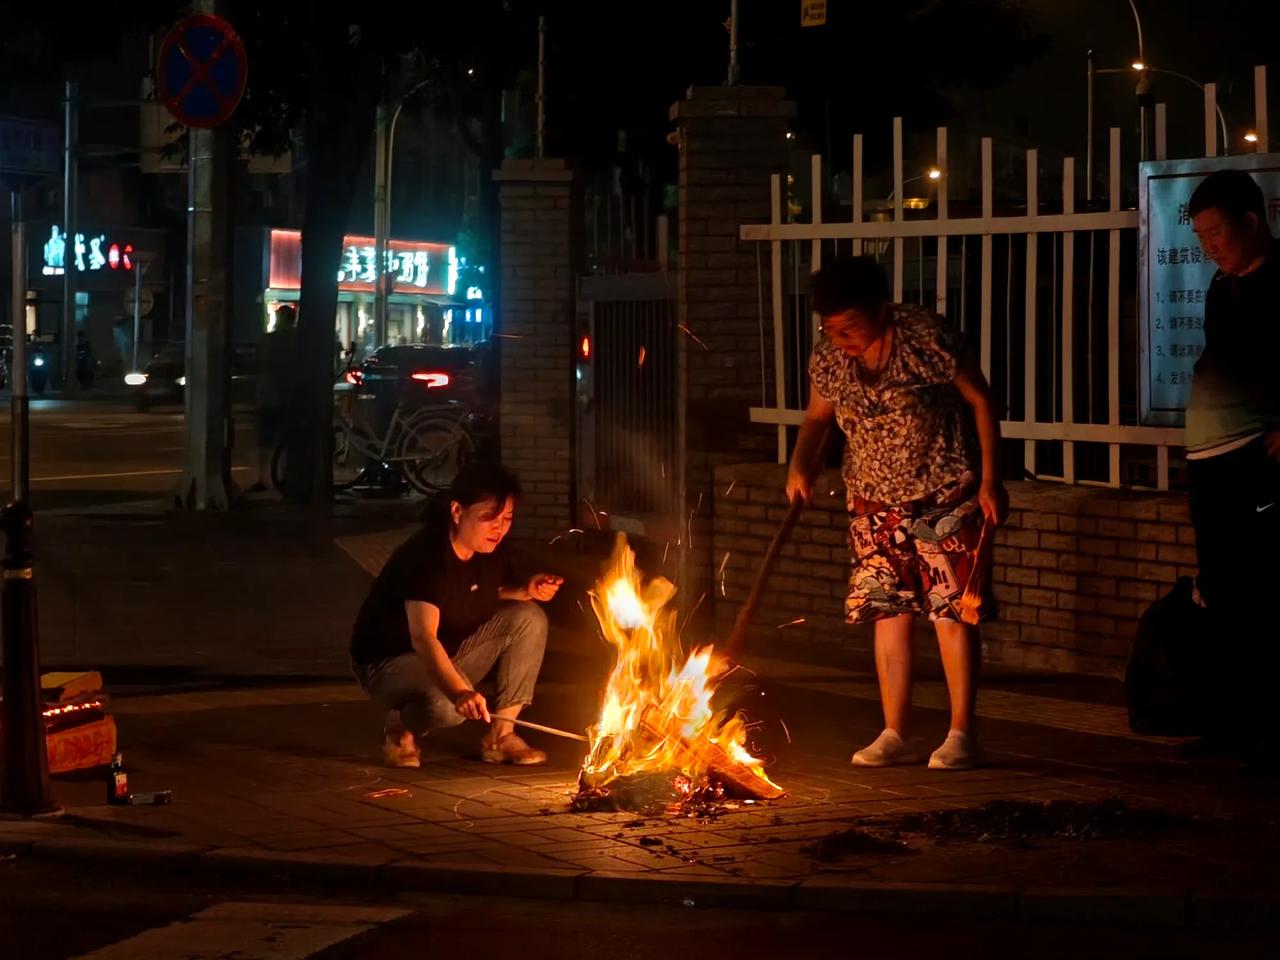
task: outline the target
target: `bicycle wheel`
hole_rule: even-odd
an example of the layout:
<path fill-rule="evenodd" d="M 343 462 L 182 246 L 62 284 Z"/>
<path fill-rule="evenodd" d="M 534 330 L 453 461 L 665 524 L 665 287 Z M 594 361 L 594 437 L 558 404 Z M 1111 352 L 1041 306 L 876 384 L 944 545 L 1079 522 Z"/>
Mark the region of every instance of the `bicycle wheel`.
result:
<path fill-rule="evenodd" d="M 353 428 L 349 428 L 341 421 L 336 421 L 333 426 L 333 477 L 334 489 L 345 490 L 357 484 L 365 474 L 370 460 L 361 450 L 361 444 Z"/>
<path fill-rule="evenodd" d="M 277 492 L 283 495 L 287 460 L 287 445 L 282 441 L 275 449 L 270 466 L 270 477 L 272 485 Z"/>
<path fill-rule="evenodd" d="M 406 425 L 397 443 L 397 462 L 410 485 L 419 493 L 430 495 L 449 486 L 461 470 L 475 457 L 475 444 L 468 431 L 454 419 L 427 416 L 414 417 Z"/>

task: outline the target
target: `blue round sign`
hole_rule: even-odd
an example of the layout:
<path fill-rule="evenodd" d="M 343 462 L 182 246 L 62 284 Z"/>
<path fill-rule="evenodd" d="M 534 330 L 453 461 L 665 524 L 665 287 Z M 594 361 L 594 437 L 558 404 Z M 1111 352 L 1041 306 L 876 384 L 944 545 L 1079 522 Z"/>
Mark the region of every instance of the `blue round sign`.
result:
<path fill-rule="evenodd" d="M 247 59 L 243 42 L 228 22 L 216 16 L 201 14 L 185 18 L 173 28 L 162 43 L 157 62 L 158 95 L 174 118 L 188 127 L 213 128 L 226 121 L 234 111 L 244 93 L 247 76 Z"/>

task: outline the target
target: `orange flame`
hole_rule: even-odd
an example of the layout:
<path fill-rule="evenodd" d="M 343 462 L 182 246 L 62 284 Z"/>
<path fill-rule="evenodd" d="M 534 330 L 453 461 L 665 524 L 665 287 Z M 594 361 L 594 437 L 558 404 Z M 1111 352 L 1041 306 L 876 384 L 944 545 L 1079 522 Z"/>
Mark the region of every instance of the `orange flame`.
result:
<path fill-rule="evenodd" d="M 583 766 L 583 782 L 590 787 L 601 787 L 618 778 L 647 772 L 680 771 L 695 781 L 711 773 L 716 757 L 727 755 L 761 796 L 777 797 L 783 791 L 765 775 L 762 762 L 746 749 L 746 717 L 712 709 L 712 696 L 729 667 L 710 645 L 697 649 L 683 659 L 676 624 L 677 611 L 669 605 L 677 590 L 669 580 L 659 577 L 643 583 L 635 566 L 635 555 L 620 535 L 609 569 L 591 594 L 591 602 L 605 638 L 616 648 L 617 658 L 607 685 L 598 722 L 587 731 L 592 745 Z"/>

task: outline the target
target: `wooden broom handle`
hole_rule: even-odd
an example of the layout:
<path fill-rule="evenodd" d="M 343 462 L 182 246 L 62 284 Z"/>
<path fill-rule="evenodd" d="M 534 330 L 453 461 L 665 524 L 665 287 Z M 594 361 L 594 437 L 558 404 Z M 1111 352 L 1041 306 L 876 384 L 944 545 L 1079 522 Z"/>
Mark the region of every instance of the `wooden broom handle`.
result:
<path fill-rule="evenodd" d="M 730 659 L 734 657 L 742 644 L 761 599 L 763 590 L 782 547 L 786 542 L 802 511 L 804 504 L 800 497 L 794 497 L 788 511 L 764 555 L 749 593 L 738 614 L 724 647 L 724 656 Z"/>

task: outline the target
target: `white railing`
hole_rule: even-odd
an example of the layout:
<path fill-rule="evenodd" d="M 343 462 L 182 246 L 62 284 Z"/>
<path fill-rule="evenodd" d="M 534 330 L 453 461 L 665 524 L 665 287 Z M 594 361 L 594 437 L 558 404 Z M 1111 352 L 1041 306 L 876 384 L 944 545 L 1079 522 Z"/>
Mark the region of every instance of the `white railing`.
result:
<path fill-rule="evenodd" d="M 784 222 L 782 177 L 772 176 L 771 223 L 740 227 L 741 239 L 769 244 L 772 298 L 773 400 L 762 382 L 762 403 L 750 411 L 753 422 L 777 425 L 779 463 L 787 457 L 787 428 L 803 422 L 804 358 L 796 345 L 813 342 L 818 319 L 807 311 L 798 277 L 793 286 L 794 303 L 788 304 L 784 265 L 816 271 L 824 258 L 847 240 L 852 253 L 893 251 L 889 269 L 895 302 L 907 293 L 907 240 L 914 240 L 918 299 L 955 321 L 975 339 L 983 370 L 1008 409 L 1001 426 L 1005 438 L 1023 441 L 1025 470 L 1031 477 L 1068 483 L 1169 488 L 1171 451 L 1182 448 L 1181 428 L 1139 425 L 1136 399 L 1140 332 L 1136 316 L 1139 211 L 1123 208 L 1120 129 L 1110 130 L 1104 209 L 1078 209 L 1074 158 L 1064 158 L 1060 169 L 1061 201 L 1051 213 L 1041 210 L 1039 154 L 1026 150 L 1025 213 L 997 214 L 991 137 L 980 141 L 980 203 L 972 216 L 950 216 L 947 128 L 937 129 L 935 164 L 941 171 L 932 218 L 906 219 L 904 202 L 903 127 L 899 117 L 893 121 L 892 220 L 866 220 L 862 134 L 853 137 L 851 219 L 847 222 L 823 222 L 824 178 L 821 156 L 811 157 L 810 223 Z M 1205 157 L 1218 154 L 1216 89 L 1211 83 L 1205 89 Z M 1154 464 L 1146 483 L 1122 475 L 1122 450 L 1129 448 L 1129 461 L 1142 461 L 1142 448 L 1154 448 Z M 1260 130 L 1266 129 L 1265 67 L 1256 70 L 1255 112 Z M 1165 108 L 1155 108 L 1154 159 L 1165 160 Z M 1003 266 L 1005 303 L 997 310 L 996 273 Z M 1122 291 L 1133 294 L 1135 307 L 1122 315 Z M 969 239 L 978 240 L 978 257 L 971 257 Z M 1016 298 L 1014 278 L 1020 273 L 1022 290 Z M 761 315 L 762 353 L 768 335 Z M 934 279 L 926 295 L 925 271 Z M 1092 446 L 1083 457 L 1076 444 Z M 958 277 L 952 272 L 959 248 Z"/>

